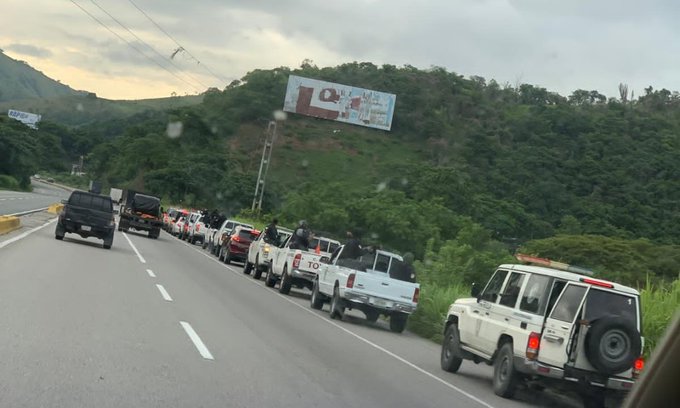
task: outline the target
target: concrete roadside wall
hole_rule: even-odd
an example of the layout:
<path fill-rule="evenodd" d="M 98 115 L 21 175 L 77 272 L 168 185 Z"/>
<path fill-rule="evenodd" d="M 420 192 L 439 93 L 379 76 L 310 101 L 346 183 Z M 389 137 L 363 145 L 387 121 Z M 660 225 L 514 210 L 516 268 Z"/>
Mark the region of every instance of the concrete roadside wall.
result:
<path fill-rule="evenodd" d="M 0 216 L 0 235 L 5 234 L 20 228 L 20 218 L 13 216 Z"/>

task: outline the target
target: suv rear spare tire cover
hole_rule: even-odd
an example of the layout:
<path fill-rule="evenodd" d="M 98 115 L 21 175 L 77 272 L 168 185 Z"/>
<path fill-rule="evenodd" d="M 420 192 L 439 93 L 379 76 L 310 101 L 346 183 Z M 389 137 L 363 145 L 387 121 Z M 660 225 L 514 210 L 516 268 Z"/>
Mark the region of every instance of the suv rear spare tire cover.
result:
<path fill-rule="evenodd" d="M 600 373 L 609 375 L 618 374 L 631 368 L 634 362 L 641 354 L 641 338 L 640 334 L 629 320 L 616 316 L 610 316 L 598 319 L 592 322 L 585 339 L 585 350 L 588 360 Z"/>

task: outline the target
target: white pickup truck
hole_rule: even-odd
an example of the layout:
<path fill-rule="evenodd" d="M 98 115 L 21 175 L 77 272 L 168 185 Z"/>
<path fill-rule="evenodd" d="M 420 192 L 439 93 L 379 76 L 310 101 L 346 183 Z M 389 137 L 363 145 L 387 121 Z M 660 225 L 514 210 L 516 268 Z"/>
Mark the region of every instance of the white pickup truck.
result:
<path fill-rule="evenodd" d="M 342 319 L 345 309 L 358 309 L 365 314 L 368 321 L 375 322 L 381 314 L 390 317 L 390 329 L 394 332 L 401 333 L 405 329 L 409 315 L 416 311 L 421 286 L 416 283 L 410 268 L 399 255 L 382 250 L 366 251 L 358 258 L 343 257 L 344 245 L 320 268 L 312 289 L 311 308 L 322 310 L 324 302 L 330 300 L 330 317 L 336 319 Z"/>
<path fill-rule="evenodd" d="M 311 289 L 317 277 L 317 270 L 324 264 L 320 261 L 322 257 L 328 257 L 332 251 L 340 247 L 340 243 L 338 241 L 322 237 L 315 237 L 310 242 L 309 248 L 305 250 L 291 248 L 292 239 L 289 236 L 286 241 L 279 247 L 272 247 L 270 254 L 270 262 L 265 281 L 266 285 L 273 288 L 278 280 L 280 283 L 279 288 L 279 292 L 283 294 L 288 294 L 293 285 L 299 288 L 306 287 Z"/>
<path fill-rule="evenodd" d="M 268 268 L 270 259 L 270 255 L 273 249 L 278 247 L 280 244 L 285 242 L 293 233 L 291 230 L 283 228 L 278 228 L 278 242 L 268 242 L 265 232 L 261 233 L 256 240 L 250 244 L 247 258 L 244 264 L 243 274 L 249 274 L 252 270 L 254 279 L 260 279 L 262 275 Z"/>

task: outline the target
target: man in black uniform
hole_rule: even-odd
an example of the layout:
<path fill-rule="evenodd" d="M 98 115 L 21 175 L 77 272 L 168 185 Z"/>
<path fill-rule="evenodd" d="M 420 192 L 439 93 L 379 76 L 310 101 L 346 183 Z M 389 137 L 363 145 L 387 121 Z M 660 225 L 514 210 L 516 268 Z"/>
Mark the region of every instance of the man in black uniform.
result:
<path fill-rule="evenodd" d="M 309 250 L 309 241 L 311 233 L 305 220 L 301 220 L 298 226 L 295 230 L 291 239 L 293 241 L 290 247 L 294 249 Z"/>
<path fill-rule="evenodd" d="M 265 231 L 265 235 L 264 239 L 266 243 L 273 244 L 278 244 L 279 236 L 277 228 L 278 223 L 278 219 L 274 218 L 270 224 L 266 227 Z"/>

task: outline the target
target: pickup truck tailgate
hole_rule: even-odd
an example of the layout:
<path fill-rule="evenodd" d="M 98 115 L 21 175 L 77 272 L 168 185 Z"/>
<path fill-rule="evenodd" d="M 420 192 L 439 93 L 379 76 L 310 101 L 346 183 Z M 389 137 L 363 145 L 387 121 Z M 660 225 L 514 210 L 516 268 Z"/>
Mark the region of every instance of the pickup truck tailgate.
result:
<path fill-rule="evenodd" d="M 66 205 L 65 208 L 64 216 L 67 221 L 71 221 L 80 224 L 98 227 L 108 227 L 112 217 L 110 213 L 87 208 L 83 208 L 71 205 Z"/>
<path fill-rule="evenodd" d="M 366 272 L 357 272 L 354 281 L 353 290 L 375 298 L 374 302 L 378 306 L 386 306 L 391 307 L 390 302 L 409 303 L 415 306 L 414 297 L 416 289 L 420 286 L 417 284 L 389 278 L 385 273 L 368 271 Z"/>

